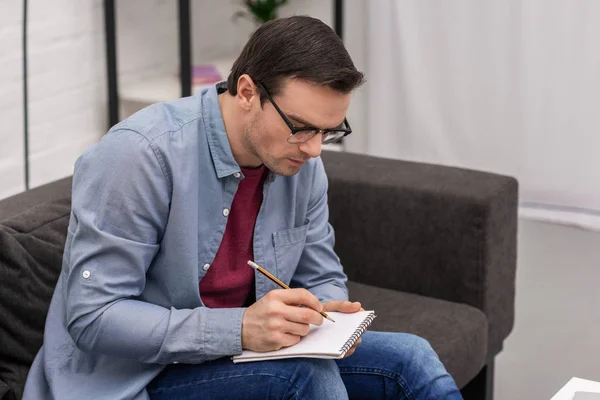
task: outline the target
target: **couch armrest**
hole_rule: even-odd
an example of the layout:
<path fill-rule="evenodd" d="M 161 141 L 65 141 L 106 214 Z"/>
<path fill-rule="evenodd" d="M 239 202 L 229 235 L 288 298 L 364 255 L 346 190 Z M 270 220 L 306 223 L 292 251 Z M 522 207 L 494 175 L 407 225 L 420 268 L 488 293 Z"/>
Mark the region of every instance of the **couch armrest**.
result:
<path fill-rule="evenodd" d="M 330 220 L 336 232 L 336 250 L 350 279 L 358 282 L 472 305 L 486 313 L 489 325 L 488 341 L 490 353 L 495 354 L 501 350 L 503 341 L 512 330 L 514 319 L 518 198 L 518 184 L 514 178 L 482 172 L 444 166 L 377 158 L 349 153 L 325 152 L 322 156 L 329 179 L 329 196 Z"/>

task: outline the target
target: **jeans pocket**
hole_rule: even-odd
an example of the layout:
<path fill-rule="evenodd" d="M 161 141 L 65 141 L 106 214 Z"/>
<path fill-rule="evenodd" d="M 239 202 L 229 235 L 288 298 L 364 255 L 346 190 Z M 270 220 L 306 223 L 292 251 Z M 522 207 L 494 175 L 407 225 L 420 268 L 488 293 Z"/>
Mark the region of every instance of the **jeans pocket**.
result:
<path fill-rule="evenodd" d="M 309 224 L 302 226 L 279 231 L 273 233 L 273 243 L 274 247 L 277 273 L 277 277 L 286 284 L 290 283 L 302 254 L 306 240 Z"/>

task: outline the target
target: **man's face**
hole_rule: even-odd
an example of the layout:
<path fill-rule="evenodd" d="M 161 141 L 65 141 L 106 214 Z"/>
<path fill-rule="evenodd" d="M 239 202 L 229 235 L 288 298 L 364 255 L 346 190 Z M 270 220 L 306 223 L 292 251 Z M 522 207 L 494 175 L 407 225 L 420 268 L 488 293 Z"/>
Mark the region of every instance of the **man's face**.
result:
<path fill-rule="evenodd" d="M 313 157 L 318 157 L 321 152 L 321 146 L 322 134 L 317 134 L 306 142 L 291 144 L 287 141 L 291 133 L 289 128 L 273 106 L 267 99 L 261 109 L 258 95 L 253 110 L 245 129 L 244 136 L 246 148 L 257 155 L 266 167 L 278 175 L 289 176 L 296 174 L 304 162 Z M 330 88 L 316 85 L 309 82 L 292 79 L 287 79 L 284 83 L 280 92 L 273 99 L 292 124 L 297 127 L 310 126 L 323 129 L 337 127 L 343 122 L 349 105 L 351 95 L 337 92 Z"/>

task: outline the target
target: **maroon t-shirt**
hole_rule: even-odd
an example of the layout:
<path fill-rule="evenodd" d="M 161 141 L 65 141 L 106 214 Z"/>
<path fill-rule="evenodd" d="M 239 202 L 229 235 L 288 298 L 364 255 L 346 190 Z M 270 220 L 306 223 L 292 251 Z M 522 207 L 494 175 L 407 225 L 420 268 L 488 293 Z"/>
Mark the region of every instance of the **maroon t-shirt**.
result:
<path fill-rule="evenodd" d="M 228 308 L 241 307 L 250 304 L 254 298 L 254 270 L 247 265 L 247 260 L 254 260 L 253 249 L 253 236 L 255 223 L 263 198 L 263 186 L 267 170 L 264 165 L 258 168 L 252 169 L 241 168 L 242 172 L 245 178 L 240 182 L 231 207 L 223 238 L 214 260 L 207 273 L 200 282 L 199 287 L 202 300 L 208 308 Z"/>

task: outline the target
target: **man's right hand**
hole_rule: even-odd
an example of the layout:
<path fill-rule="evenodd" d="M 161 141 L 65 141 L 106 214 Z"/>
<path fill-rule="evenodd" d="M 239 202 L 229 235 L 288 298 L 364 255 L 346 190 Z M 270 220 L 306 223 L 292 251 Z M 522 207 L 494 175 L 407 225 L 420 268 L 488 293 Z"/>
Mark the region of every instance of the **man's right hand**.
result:
<path fill-rule="evenodd" d="M 318 298 L 305 289 L 282 289 L 269 292 L 245 311 L 242 324 L 242 348 L 260 352 L 276 350 L 296 344 L 309 332 L 310 324 L 319 325 L 323 324 L 323 317 L 319 312 L 323 308 Z M 297 307 L 301 305 L 306 307 Z"/>

